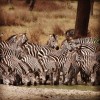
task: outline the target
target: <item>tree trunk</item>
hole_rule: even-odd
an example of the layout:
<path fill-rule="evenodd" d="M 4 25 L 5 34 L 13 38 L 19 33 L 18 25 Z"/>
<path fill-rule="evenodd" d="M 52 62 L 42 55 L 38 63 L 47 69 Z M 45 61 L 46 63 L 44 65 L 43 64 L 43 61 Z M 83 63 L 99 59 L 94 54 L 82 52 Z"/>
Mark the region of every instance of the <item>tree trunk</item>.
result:
<path fill-rule="evenodd" d="M 93 16 L 93 10 L 94 0 L 91 0 L 91 16 Z"/>
<path fill-rule="evenodd" d="M 1 61 L 2 56 L 1 58 L 2 55 L 2 52 L 0 47 L 0 63 Z M 0 44 L 2 41 L 2 37 L 0 33 Z"/>
<path fill-rule="evenodd" d="M 25 0 L 26 4 L 30 4 L 30 0 Z"/>
<path fill-rule="evenodd" d="M 12 4 L 12 0 L 7 0 L 8 4 Z"/>
<path fill-rule="evenodd" d="M 90 14 L 91 2 L 91 0 L 78 0 L 77 14 L 76 20 L 75 31 L 76 36 L 81 37 L 86 37 L 88 33 L 88 26 Z"/>
<path fill-rule="evenodd" d="M 32 11 L 34 7 L 36 0 L 31 0 L 30 2 L 30 6 L 29 7 L 30 11 Z"/>

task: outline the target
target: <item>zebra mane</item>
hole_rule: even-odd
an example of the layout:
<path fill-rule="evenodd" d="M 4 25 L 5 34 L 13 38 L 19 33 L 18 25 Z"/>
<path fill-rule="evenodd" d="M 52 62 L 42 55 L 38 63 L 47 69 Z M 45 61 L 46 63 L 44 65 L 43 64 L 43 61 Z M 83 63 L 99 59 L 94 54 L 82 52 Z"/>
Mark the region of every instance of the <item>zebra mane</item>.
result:
<path fill-rule="evenodd" d="M 13 35 L 11 36 L 6 40 L 7 42 L 12 43 L 13 41 L 13 37 L 15 37 L 17 35 Z"/>
<path fill-rule="evenodd" d="M 56 35 L 54 34 L 51 35 L 54 37 L 55 41 L 56 39 Z"/>

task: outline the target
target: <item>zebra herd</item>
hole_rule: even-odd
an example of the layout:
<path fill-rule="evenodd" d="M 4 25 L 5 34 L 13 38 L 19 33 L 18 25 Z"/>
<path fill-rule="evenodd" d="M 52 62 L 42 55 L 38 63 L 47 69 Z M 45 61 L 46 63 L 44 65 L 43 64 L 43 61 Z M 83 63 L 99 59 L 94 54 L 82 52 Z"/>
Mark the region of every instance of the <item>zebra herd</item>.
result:
<path fill-rule="evenodd" d="M 41 45 L 28 42 L 28 39 L 25 33 L 17 35 L 13 35 L 10 37 L 5 41 L 1 41 L 0 44 L 0 52 L 1 50 L 0 57 L 0 84 L 11 85 L 19 86 L 20 85 L 28 85 L 26 86 L 35 85 L 47 84 L 56 85 L 63 84 L 68 85 L 75 84 L 79 84 L 77 77 L 79 76 L 80 77 L 80 81 L 86 84 L 88 83 L 88 82 L 93 84 L 94 85 L 99 85 L 100 83 L 99 72 L 100 74 L 100 55 L 98 50 L 97 52 L 99 45 L 99 43 L 97 43 L 96 38 L 91 37 L 74 39 L 72 37 L 68 37 L 70 38 L 69 40 L 65 39 L 62 43 L 60 47 L 59 48 L 57 36 L 54 34 L 50 35 L 49 39 L 45 45 Z"/>

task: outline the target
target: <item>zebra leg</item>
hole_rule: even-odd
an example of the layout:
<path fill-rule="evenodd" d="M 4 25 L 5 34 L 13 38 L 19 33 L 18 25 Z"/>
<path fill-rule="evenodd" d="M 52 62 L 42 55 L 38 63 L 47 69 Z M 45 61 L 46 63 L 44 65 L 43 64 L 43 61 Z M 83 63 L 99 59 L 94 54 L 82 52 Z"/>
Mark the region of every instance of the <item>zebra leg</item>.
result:
<path fill-rule="evenodd" d="M 51 85 L 53 85 L 53 74 L 52 72 L 50 76 L 51 76 L 50 80 L 51 78 Z"/>
<path fill-rule="evenodd" d="M 81 78 L 82 80 L 85 84 L 86 86 L 89 80 L 89 74 L 88 76 L 85 72 L 81 72 Z"/>
<path fill-rule="evenodd" d="M 68 82 L 68 85 L 72 85 L 72 82 L 73 78 L 70 78 Z"/>
<path fill-rule="evenodd" d="M 45 78 L 44 85 L 46 85 L 49 78 L 49 75 L 46 75 Z"/>
<path fill-rule="evenodd" d="M 57 69 L 56 80 L 55 82 L 54 80 L 54 85 L 59 85 L 60 73 L 60 69 Z"/>
<path fill-rule="evenodd" d="M 78 85 L 77 76 L 77 74 L 74 79 L 75 83 L 75 85 Z"/>
<path fill-rule="evenodd" d="M 63 78 L 62 82 L 64 85 L 65 78 L 65 74 L 63 70 Z"/>

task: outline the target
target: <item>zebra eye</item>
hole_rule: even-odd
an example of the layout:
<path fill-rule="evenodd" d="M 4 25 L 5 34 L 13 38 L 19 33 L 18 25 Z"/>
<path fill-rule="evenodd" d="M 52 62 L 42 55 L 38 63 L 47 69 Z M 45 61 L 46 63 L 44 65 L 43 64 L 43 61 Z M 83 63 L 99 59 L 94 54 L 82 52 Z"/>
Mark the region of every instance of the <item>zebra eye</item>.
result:
<path fill-rule="evenodd" d="M 53 42 L 55 42 L 54 39 Z"/>

